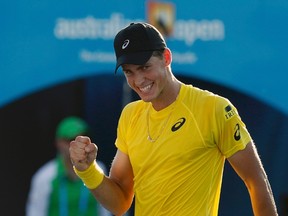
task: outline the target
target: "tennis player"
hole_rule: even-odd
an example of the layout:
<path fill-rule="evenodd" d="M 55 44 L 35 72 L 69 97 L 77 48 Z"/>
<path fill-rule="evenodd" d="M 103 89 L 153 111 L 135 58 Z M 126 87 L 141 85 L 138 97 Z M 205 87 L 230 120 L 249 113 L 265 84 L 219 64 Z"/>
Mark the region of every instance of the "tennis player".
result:
<path fill-rule="evenodd" d="M 115 215 L 123 215 L 130 207 L 135 196 L 135 216 L 142 216 L 217 216 L 218 210 L 224 164 L 226 158 L 247 187 L 250 197 L 254 215 L 261 216 L 274 216 L 278 214 L 268 179 L 252 139 L 233 104 L 227 99 L 210 92 L 182 83 L 173 75 L 171 67 L 172 55 L 163 37 L 156 28 L 146 23 L 132 23 L 117 34 L 114 40 L 114 47 L 117 60 L 115 72 L 121 67 L 129 85 L 139 96 L 141 100 L 129 103 L 123 110 L 118 124 L 116 144 L 117 152 L 112 164 L 109 176 L 105 176 L 95 161 L 98 150 L 97 146 L 88 137 L 80 136 L 70 143 L 70 155 L 76 172 L 98 201 Z"/>

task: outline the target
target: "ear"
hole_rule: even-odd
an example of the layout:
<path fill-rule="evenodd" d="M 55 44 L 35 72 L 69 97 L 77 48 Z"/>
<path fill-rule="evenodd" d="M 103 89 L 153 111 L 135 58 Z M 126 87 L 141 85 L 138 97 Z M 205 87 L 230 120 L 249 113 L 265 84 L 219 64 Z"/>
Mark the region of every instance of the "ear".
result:
<path fill-rule="evenodd" d="M 172 54 L 169 48 L 165 48 L 164 53 L 163 54 L 166 66 L 170 65 L 172 62 Z"/>

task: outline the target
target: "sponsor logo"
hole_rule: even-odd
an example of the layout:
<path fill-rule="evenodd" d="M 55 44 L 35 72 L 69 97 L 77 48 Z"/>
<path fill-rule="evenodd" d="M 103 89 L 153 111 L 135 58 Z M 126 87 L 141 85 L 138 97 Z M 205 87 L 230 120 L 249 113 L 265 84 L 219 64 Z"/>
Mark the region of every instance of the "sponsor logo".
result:
<path fill-rule="evenodd" d="M 124 49 L 128 46 L 130 41 L 127 39 L 126 39 L 123 44 L 122 47 L 122 49 Z"/>
<path fill-rule="evenodd" d="M 187 120 L 183 117 L 179 119 L 178 119 L 176 123 L 172 126 L 171 131 L 174 132 L 178 130 L 183 126 L 186 121 Z"/>
<path fill-rule="evenodd" d="M 236 114 L 236 113 L 235 109 L 231 109 L 233 108 L 229 105 L 225 107 L 225 119 L 228 120 Z"/>
<path fill-rule="evenodd" d="M 239 124 L 237 123 L 234 128 L 235 132 L 234 133 L 234 138 L 237 142 L 238 141 L 241 139 L 240 128 Z"/>

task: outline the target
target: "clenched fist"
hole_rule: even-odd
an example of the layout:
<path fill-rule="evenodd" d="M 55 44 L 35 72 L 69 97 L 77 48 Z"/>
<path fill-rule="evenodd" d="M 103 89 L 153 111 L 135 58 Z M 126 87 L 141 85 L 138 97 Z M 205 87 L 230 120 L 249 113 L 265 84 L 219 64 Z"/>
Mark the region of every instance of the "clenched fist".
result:
<path fill-rule="evenodd" d="M 72 163 L 75 167 L 77 170 L 82 171 L 86 170 L 96 158 L 97 154 L 98 148 L 95 144 L 91 142 L 90 138 L 86 136 L 77 136 L 75 140 L 70 142 L 70 146 L 69 150 L 70 152 L 70 156 Z"/>

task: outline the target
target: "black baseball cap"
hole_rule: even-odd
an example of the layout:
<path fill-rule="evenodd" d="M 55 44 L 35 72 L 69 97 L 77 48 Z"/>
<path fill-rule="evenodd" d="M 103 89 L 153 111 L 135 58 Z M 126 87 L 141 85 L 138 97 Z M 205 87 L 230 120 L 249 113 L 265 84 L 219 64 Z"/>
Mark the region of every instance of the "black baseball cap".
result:
<path fill-rule="evenodd" d="M 128 26 L 118 32 L 114 40 L 114 49 L 116 56 L 117 61 L 116 63 L 115 74 L 119 67 L 124 64 L 131 64 L 140 65 L 144 64 L 149 60 L 155 50 L 162 50 L 167 47 L 164 39 L 160 32 L 156 28 L 150 24 L 146 23 L 142 23 L 132 23 Z"/>

